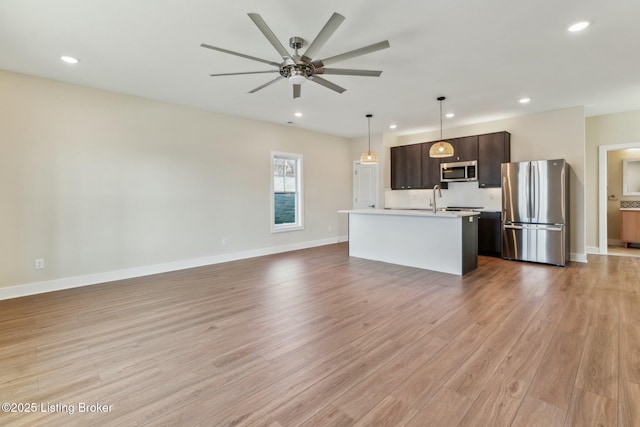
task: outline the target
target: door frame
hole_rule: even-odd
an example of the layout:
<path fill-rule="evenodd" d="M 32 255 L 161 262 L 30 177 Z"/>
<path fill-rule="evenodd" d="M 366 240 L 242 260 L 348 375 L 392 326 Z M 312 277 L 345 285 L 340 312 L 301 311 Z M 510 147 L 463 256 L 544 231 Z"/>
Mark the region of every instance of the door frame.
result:
<path fill-rule="evenodd" d="M 607 210 L 607 183 L 608 179 L 607 160 L 608 152 L 613 151 L 637 148 L 640 148 L 640 142 L 633 143 L 606 145 L 599 146 L 599 181 L 598 204 L 598 253 L 604 255 L 608 255 L 608 240 L 607 219 L 608 215 Z"/>

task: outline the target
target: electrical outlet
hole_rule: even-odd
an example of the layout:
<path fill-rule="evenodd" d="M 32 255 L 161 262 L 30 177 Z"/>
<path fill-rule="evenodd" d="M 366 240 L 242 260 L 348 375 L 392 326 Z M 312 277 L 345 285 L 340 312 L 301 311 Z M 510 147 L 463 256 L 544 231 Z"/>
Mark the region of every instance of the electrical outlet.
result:
<path fill-rule="evenodd" d="M 35 259 L 35 269 L 43 269 L 45 268 L 44 259 Z"/>
<path fill-rule="evenodd" d="M 226 238 L 222 238 L 222 246 L 225 247 L 228 245 L 228 239 Z"/>
<path fill-rule="evenodd" d="M 333 228 L 331 225 L 329 226 L 328 227 L 328 232 L 331 232 Z"/>

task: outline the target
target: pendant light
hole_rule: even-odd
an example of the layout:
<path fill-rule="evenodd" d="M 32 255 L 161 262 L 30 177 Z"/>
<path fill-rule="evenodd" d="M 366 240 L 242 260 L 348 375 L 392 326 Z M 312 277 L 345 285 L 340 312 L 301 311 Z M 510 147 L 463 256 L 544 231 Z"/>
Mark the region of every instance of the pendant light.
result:
<path fill-rule="evenodd" d="M 371 151 L 371 136 L 370 123 L 373 116 L 372 114 L 367 114 L 366 116 L 368 120 L 368 151 L 361 154 L 360 161 L 361 164 L 375 164 L 379 163 L 379 158 L 376 153 Z"/>
<path fill-rule="evenodd" d="M 440 103 L 440 141 L 432 145 L 429 151 L 429 157 L 434 158 L 441 158 L 452 157 L 454 154 L 454 149 L 452 145 L 448 142 L 442 139 L 442 103 L 446 98 L 443 96 L 436 98 Z"/>

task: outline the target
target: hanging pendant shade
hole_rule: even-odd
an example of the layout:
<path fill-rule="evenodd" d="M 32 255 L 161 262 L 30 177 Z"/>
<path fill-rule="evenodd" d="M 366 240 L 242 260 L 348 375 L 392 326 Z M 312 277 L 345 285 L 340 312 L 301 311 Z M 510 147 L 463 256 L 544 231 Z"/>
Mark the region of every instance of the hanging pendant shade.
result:
<path fill-rule="evenodd" d="M 433 144 L 429 151 L 429 156 L 432 158 L 439 158 L 452 157 L 454 154 L 454 150 L 453 146 L 449 143 L 445 141 L 440 141 Z"/>
<path fill-rule="evenodd" d="M 365 164 L 375 164 L 379 163 L 379 157 L 376 152 L 367 151 L 362 154 L 360 159 L 360 163 Z"/>
<path fill-rule="evenodd" d="M 429 157 L 434 158 L 441 158 L 452 157 L 454 154 L 454 149 L 452 145 L 448 142 L 442 139 L 442 103 L 446 98 L 443 96 L 436 98 L 440 103 L 440 141 L 432 145 L 429 151 Z"/>
<path fill-rule="evenodd" d="M 379 157 L 376 153 L 371 151 L 371 139 L 370 122 L 373 114 L 367 114 L 366 116 L 368 119 L 368 150 L 361 155 L 360 160 L 360 164 L 375 164 L 379 163 Z"/>

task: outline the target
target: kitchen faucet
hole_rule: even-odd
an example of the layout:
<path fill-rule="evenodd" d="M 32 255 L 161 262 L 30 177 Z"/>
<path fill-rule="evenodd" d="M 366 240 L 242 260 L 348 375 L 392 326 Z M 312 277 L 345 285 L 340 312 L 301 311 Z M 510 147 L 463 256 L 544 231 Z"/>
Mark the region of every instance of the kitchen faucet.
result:
<path fill-rule="evenodd" d="M 432 201 L 433 208 L 433 212 L 436 213 L 437 211 L 436 194 L 436 190 L 438 190 L 439 196 L 441 198 L 442 198 L 442 194 L 441 191 L 440 186 L 436 184 L 433 188 L 433 203 Z"/>

